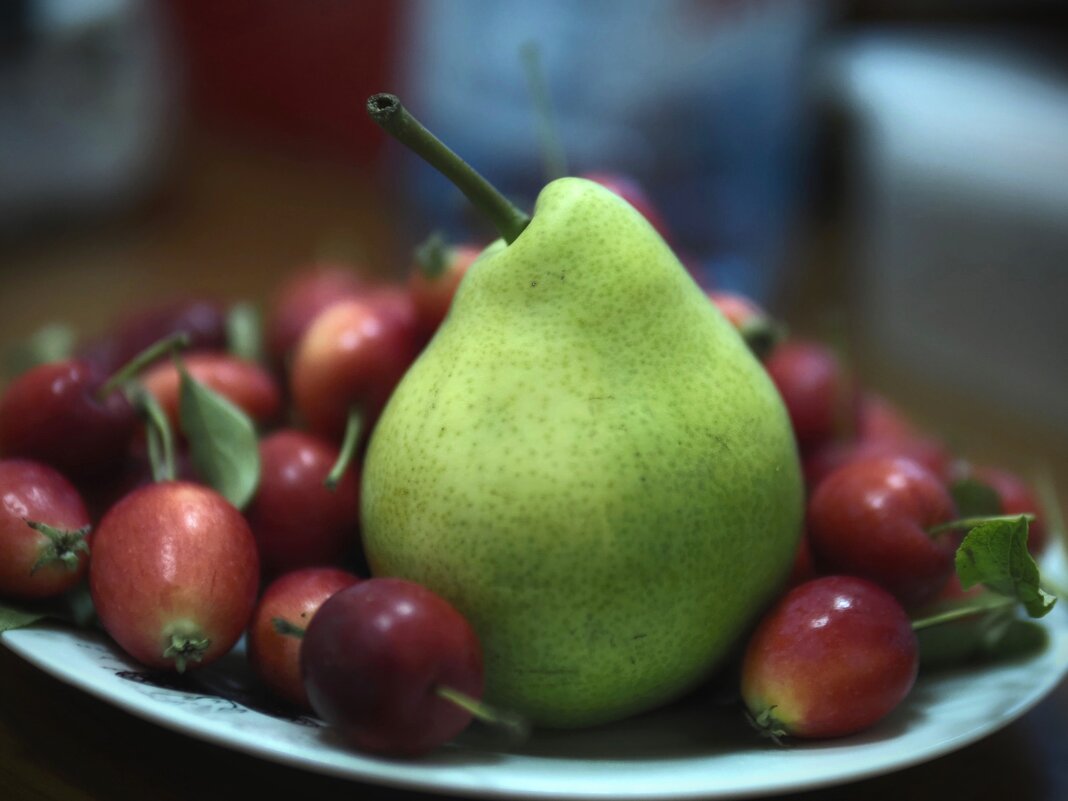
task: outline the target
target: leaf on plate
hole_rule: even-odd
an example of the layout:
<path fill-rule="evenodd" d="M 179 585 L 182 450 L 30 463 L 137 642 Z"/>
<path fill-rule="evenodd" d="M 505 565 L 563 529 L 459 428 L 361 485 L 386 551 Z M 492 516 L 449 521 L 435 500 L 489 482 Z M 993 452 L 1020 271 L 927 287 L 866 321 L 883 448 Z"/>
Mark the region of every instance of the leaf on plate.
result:
<path fill-rule="evenodd" d="M 198 475 L 240 510 L 251 500 L 259 482 L 260 464 L 257 436 L 251 419 L 240 409 L 224 397 L 192 378 L 178 359 L 180 376 L 179 413 L 181 427 L 189 442 L 191 458 Z"/>
<path fill-rule="evenodd" d="M 0 634 L 6 631 L 28 626 L 50 616 L 48 612 L 23 608 L 5 603 L 0 603 Z"/>
<path fill-rule="evenodd" d="M 1024 515 L 1014 518 L 994 520 L 976 526 L 965 536 L 956 553 L 956 571 L 964 590 L 981 582 L 994 592 L 1018 600 L 1032 617 L 1041 617 L 1048 613 L 1057 599 L 1041 589 L 1039 569 L 1027 549 L 1028 522 Z"/>

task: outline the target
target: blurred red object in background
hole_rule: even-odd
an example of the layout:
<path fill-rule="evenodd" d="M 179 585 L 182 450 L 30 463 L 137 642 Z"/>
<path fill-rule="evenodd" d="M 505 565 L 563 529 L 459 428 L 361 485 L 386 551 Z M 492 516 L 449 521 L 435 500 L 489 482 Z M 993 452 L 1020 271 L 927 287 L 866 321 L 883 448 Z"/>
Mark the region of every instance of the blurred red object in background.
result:
<path fill-rule="evenodd" d="M 211 122 L 258 132 L 297 144 L 302 148 L 340 155 L 359 164 L 373 164 L 384 140 L 364 110 L 364 99 L 375 92 L 388 90 L 403 4 L 379 1 L 308 3 L 303 0 L 236 0 L 224 3 L 205 3 L 198 0 L 166 0 L 173 20 L 193 112 Z"/>

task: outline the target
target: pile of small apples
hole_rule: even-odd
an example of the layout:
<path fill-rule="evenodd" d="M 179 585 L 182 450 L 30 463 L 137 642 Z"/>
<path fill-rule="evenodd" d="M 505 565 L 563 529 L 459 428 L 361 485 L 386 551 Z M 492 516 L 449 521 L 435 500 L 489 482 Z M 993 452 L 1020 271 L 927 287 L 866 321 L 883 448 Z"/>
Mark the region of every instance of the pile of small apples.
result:
<path fill-rule="evenodd" d="M 474 716 L 515 724 L 507 715 L 479 703 L 483 682 L 480 642 L 464 618 L 443 599 L 411 581 L 358 577 L 360 460 L 368 433 L 399 380 L 444 319 L 457 286 L 481 248 L 432 242 L 422 249 L 406 284 L 376 283 L 349 266 L 321 265 L 300 271 L 277 290 L 260 331 L 244 305 L 229 309 L 209 299 L 181 299 L 126 315 L 96 339 L 16 375 L 0 400 L 0 598 L 30 603 L 65 595 L 86 581 L 100 625 L 126 653 L 150 668 L 185 671 L 211 664 L 248 633 L 248 658 L 257 676 L 278 698 L 315 712 L 366 753 L 423 754 L 456 736 Z M 779 339 L 777 326 L 752 302 L 735 294 L 707 293 L 764 362 L 790 415 L 810 489 L 807 525 L 786 594 L 769 610 L 749 640 L 742 669 L 742 694 L 754 722 L 771 736 L 836 736 L 858 731 L 883 717 L 910 691 L 918 669 L 914 613 L 941 598 L 965 594 L 955 582 L 954 554 L 961 537 L 952 485 L 966 479 L 995 515 L 1035 514 L 1037 506 L 1027 486 L 1014 475 L 990 468 L 961 468 L 942 444 L 923 435 L 885 400 L 857 389 L 831 350 L 817 343 Z M 664 225 L 634 183 L 601 174 L 593 178 L 622 195 L 664 232 Z M 1029 546 L 1037 553 L 1046 539 L 1039 519 L 1031 522 Z"/>

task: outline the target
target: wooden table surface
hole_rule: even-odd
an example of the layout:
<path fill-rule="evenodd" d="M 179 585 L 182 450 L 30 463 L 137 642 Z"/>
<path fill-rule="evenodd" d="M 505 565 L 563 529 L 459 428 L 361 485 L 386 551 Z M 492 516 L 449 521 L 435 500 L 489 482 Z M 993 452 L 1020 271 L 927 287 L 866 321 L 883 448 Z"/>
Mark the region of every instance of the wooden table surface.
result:
<path fill-rule="evenodd" d="M 355 170 L 235 144 L 217 137 L 201 137 L 181 149 L 161 193 L 137 212 L 72 228 L 44 230 L 0 243 L 0 271 L 6 287 L 0 295 L 0 343 L 9 343 L 51 319 L 66 319 L 87 332 L 100 328 L 116 308 L 141 297 L 159 297 L 182 290 L 262 300 L 282 274 L 322 252 L 362 252 L 383 274 L 402 271 L 405 241 L 389 204 Z M 237 797 L 408 799 L 418 795 L 329 778 L 280 766 L 186 737 L 141 720 L 54 679 L 0 647 L 0 798 L 57 801 L 129 799 L 231 799 Z M 984 740 L 931 762 L 885 776 L 789 798 L 943 801 L 948 798 L 1063 801 L 1068 798 L 1068 682 L 1062 682 L 1052 695 L 1025 716 Z M 858 359 L 861 376 L 956 443 L 966 443 L 969 455 L 1023 469 L 1040 461 L 1052 466 L 1061 496 L 1065 497 L 1068 455 L 1063 436 L 1036 420 L 1021 421 L 1002 411 L 980 408 L 940 387 L 920 386 L 884 367 L 874 372 Z M 807 265 L 792 279 L 785 314 L 800 330 L 819 327 L 821 305 L 834 296 L 835 271 L 823 236 L 798 259 Z"/>

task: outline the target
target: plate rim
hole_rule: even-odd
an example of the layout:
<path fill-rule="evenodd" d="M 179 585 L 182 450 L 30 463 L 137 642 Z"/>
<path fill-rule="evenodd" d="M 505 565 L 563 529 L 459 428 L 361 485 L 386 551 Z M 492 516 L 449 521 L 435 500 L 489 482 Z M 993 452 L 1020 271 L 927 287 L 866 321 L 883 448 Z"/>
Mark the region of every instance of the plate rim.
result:
<path fill-rule="evenodd" d="M 901 748 L 900 753 L 874 763 L 866 761 L 830 774 L 817 774 L 808 779 L 789 776 L 747 788 L 684 787 L 655 791 L 647 787 L 635 787 L 631 793 L 615 786 L 604 792 L 508 786 L 479 786 L 459 775 L 431 776 L 409 771 L 413 762 L 352 753 L 355 758 L 366 761 L 366 766 L 354 767 L 352 763 L 335 763 L 288 751 L 270 741 L 264 742 L 249 736 L 236 736 L 232 730 L 211 728 L 210 719 L 176 711 L 153 699 L 114 694 L 87 675 L 64 669 L 36 651 L 29 643 L 20 642 L 19 629 L 0 634 L 0 642 L 21 658 L 56 679 L 140 719 L 183 735 L 285 766 L 342 779 L 406 790 L 486 798 L 567 799 L 620 798 L 646 801 L 704 799 L 757 798 L 784 792 L 800 792 L 867 779 L 915 766 L 957 751 L 994 733 L 1022 717 L 1055 690 L 1068 673 L 1068 658 L 1056 670 L 1044 671 L 1031 690 L 1000 715 L 915 753 Z M 1068 610 L 1059 607 L 1043 624 L 1051 636 L 1047 651 L 1068 649 Z M 49 630 L 58 634 L 86 634 L 121 660 L 131 662 L 104 633 L 73 630 L 68 626 L 52 622 L 22 631 Z M 1024 660 L 1012 660 L 993 667 L 1019 668 L 1043 655 L 1039 654 Z M 831 749 L 837 744 L 849 747 L 851 738 L 821 742 Z M 535 755 L 519 755 L 526 760 L 552 762 L 554 758 Z M 938 673 L 942 675 L 969 674 L 975 667 Z M 702 756 L 683 757 L 696 767 Z M 717 755 L 702 757 L 712 763 Z"/>

